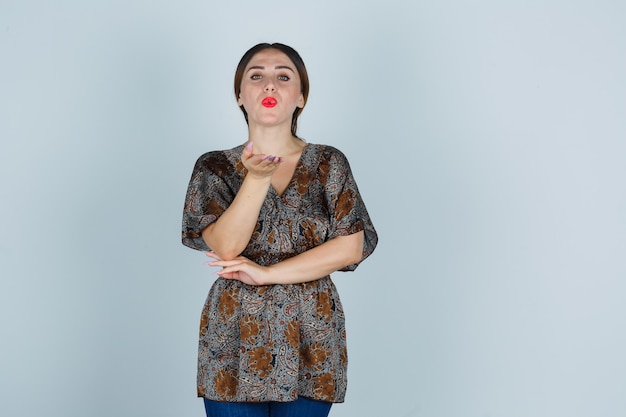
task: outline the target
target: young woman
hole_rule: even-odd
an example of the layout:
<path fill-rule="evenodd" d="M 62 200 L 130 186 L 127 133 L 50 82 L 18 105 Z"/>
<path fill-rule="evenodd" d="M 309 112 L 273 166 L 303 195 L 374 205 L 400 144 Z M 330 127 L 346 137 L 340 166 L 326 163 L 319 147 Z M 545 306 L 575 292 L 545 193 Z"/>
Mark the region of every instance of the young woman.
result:
<path fill-rule="evenodd" d="M 232 149 L 206 153 L 196 161 L 187 192 L 183 217 L 182 241 L 186 246 L 206 252 L 212 260 L 209 265 L 222 267 L 205 303 L 201 317 L 198 372 L 198 396 L 204 398 L 207 416 L 288 416 L 309 417 L 328 416 L 332 403 L 344 401 L 347 361 L 344 315 L 337 291 L 329 275 L 336 271 L 351 271 L 375 249 L 377 235 L 360 195 L 346 158 L 340 151 L 330 146 L 306 143 L 296 135 L 298 117 L 306 103 L 310 87 L 307 72 L 300 55 L 289 46 L 277 43 L 256 45 L 245 53 L 236 70 L 234 86 L 236 98 L 248 125 L 248 141 Z"/>

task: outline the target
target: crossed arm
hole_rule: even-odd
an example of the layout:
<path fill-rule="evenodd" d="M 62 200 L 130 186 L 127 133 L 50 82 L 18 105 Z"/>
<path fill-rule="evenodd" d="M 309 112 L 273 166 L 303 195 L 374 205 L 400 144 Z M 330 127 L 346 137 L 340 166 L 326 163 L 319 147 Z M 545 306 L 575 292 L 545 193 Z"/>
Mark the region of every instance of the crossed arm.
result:
<path fill-rule="evenodd" d="M 242 160 L 248 172 L 239 191 L 229 207 L 218 220 L 203 230 L 202 237 L 213 251 L 206 254 L 214 260 L 209 265 L 224 267 L 216 274 L 223 278 L 239 280 L 250 285 L 291 284 L 306 282 L 318 279 L 349 265 L 356 263 L 362 259 L 364 239 L 364 231 L 345 236 L 337 237 L 296 256 L 270 266 L 261 266 L 240 255 L 248 244 L 254 230 L 260 210 L 271 183 L 271 177 L 280 163 L 279 159 L 271 160 L 262 155 L 253 155 L 250 147 L 245 147 L 242 156 Z"/>

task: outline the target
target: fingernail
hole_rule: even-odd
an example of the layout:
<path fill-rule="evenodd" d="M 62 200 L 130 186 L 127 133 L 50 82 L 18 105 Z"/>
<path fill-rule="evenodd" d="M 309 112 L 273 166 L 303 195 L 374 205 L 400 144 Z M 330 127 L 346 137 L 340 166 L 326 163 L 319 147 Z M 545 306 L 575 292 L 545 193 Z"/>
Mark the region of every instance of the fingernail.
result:
<path fill-rule="evenodd" d="M 248 150 L 252 150 L 253 146 L 253 142 L 251 141 L 249 141 L 247 145 L 246 146 L 246 147 Z"/>

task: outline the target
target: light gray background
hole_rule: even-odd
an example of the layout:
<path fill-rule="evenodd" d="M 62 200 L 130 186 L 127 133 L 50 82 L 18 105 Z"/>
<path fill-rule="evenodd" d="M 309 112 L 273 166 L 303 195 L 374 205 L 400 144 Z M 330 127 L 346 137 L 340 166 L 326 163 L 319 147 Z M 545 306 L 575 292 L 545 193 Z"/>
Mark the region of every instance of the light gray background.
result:
<path fill-rule="evenodd" d="M 1 328 L 0 413 L 4 416 L 203 416 L 201 401 L 195 398 L 196 337 L 200 310 L 213 278 L 203 255 L 179 244 L 182 201 L 194 161 L 204 151 L 230 147 L 246 141 L 245 124 L 232 95 L 231 81 L 237 61 L 246 49 L 260 41 L 289 43 L 301 52 L 311 74 L 312 94 L 301 120 L 301 135 L 311 142 L 331 144 L 346 152 L 380 236 L 379 249 L 354 273 L 335 273 L 348 318 L 350 365 L 348 402 L 335 407 L 330 416 L 471 417 L 611 416 L 626 415 L 625 153 L 626 149 L 626 3 L 617 0 L 571 1 L 317 1 L 313 2 L 205 1 L 48 1 L 0 0 L 0 233 L 0 312 Z"/>

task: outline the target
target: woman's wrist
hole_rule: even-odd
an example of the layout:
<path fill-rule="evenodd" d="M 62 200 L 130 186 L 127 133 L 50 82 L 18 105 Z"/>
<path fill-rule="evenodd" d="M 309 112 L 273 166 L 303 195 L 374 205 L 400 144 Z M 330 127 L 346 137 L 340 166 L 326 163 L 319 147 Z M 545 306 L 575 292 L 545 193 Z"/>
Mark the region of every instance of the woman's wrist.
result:
<path fill-rule="evenodd" d="M 245 175 L 244 179 L 244 183 L 252 183 L 258 186 L 265 186 L 263 185 L 269 186 L 271 183 L 271 176 L 263 175 L 265 176 L 259 176 L 253 173 L 249 172 Z"/>
<path fill-rule="evenodd" d="M 268 266 L 265 267 L 264 285 L 276 285 L 281 283 L 277 281 L 276 275 L 276 264 Z"/>

